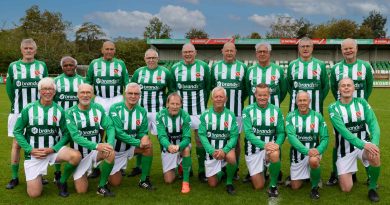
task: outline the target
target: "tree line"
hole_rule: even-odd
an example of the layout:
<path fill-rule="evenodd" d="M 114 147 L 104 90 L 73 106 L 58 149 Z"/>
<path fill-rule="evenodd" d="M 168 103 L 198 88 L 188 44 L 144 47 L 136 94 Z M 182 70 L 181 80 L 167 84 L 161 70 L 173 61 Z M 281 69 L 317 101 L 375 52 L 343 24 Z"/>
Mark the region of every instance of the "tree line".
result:
<path fill-rule="evenodd" d="M 64 55 L 71 55 L 77 59 L 79 65 L 88 65 L 91 60 L 101 56 L 100 48 L 107 37 L 100 26 L 91 22 L 85 22 L 74 32 L 75 40 L 68 40 L 67 33 L 71 27 L 71 23 L 63 19 L 61 12 L 41 11 L 38 6 L 34 5 L 25 11 L 25 15 L 20 20 L 20 24 L 11 29 L 0 29 L 0 42 L 2 42 L 0 49 L 0 73 L 6 73 L 9 63 L 21 57 L 19 47 L 21 39 L 26 38 L 32 38 L 37 42 L 38 48 L 37 58 L 46 62 L 50 73 L 61 73 L 59 62 Z M 236 34 L 231 37 L 236 38 L 250 38 L 254 39 L 267 38 L 300 38 L 305 36 L 312 38 L 333 38 L 337 39 L 352 38 L 382 38 L 386 37 L 386 31 L 385 26 L 388 18 L 377 11 L 371 11 L 367 17 L 364 17 L 363 21 L 360 25 L 354 21 L 347 19 L 333 19 L 325 23 L 318 24 L 314 24 L 303 18 L 297 20 L 288 16 L 278 16 L 277 20 L 270 25 L 270 30 L 264 37 L 255 31 L 245 36 L 240 36 L 243 34 Z M 119 37 L 114 40 L 117 50 L 116 56 L 124 61 L 131 74 L 137 68 L 144 65 L 143 55 L 148 46 L 145 39 L 150 38 L 172 38 L 172 29 L 158 18 L 154 16 L 145 28 L 144 33 L 144 39 Z M 203 28 L 191 28 L 185 34 L 184 38 L 209 38 L 209 34 Z"/>

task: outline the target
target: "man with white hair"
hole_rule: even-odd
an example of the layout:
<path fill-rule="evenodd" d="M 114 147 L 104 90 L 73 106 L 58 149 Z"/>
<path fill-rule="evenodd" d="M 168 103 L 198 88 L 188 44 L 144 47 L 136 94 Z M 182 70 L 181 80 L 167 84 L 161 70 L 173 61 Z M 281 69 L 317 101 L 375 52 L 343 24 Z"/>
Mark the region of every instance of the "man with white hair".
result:
<path fill-rule="evenodd" d="M 23 39 L 21 43 L 20 48 L 22 55 L 22 59 L 11 63 L 8 68 L 6 84 L 6 88 L 9 99 L 11 103 L 11 110 L 8 119 L 8 136 L 13 137 L 14 126 L 21 111 L 26 105 L 39 99 L 39 93 L 37 87 L 38 82 L 43 78 L 48 76 L 48 70 L 44 62 L 35 59 L 35 55 L 37 51 L 37 45 L 33 39 Z M 18 173 L 19 171 L 20 147 L 14 137 L 12 144 L 11 155 L 11 162 L 12 178 L 5 188 L 12 189 L 19 184 Z"/>
<path fill-rule="evenodd" d="M 347 77 L 352 79 L 355 86 L 355 90 L 353 94 L 354 97 L 363 98 L 368 101 L 368 99 L 372 91 L 373 87 L 373 70 L 369 62 L 363 60 L 357 59 L 357 52 L 358 50 L 357 41 L 353 39 L 348 38 L 343 40 L 341 44 L 341 49 L 344 59 L 335 65 L 333 67 L 330 74 L 330 85 L 332 93 L 336 101 L 340 98 L 340 94 L 338 88 L 338 84 L 340 80 Z M 332 166 L 333 168 L 330 179 L 328 180 L 327 185 L 331 186 L 337 184 L 337 172 L 336 165 L 337 155 L 336 150 L 334 147 L 332 158 Z M 356 182 L 356 176 L 354 173 L 353 177 Z M 368 182 L 369 180 L 369 174 L 368 176 Z"/>
<path fill-rule="evenodd" d="M 210 80 L 210 70 L 208 65 L 203 61 L 195 59 L 197 52 L 193 44 L 188 43 L 183 45 L 182 50 L 182 54 L 183 60 L 175 64 L 171 69 L 176 85 L 176 89 L 182 98 L 183 100 L 183 109 L 189 113 L 191 118 L 191 128 L 194 130 L 196 143 L 196 151 L 198 159 L 198 179 L 203 182 L 207 181 L 205 174 L 205 168 L 204 164 L 206 152 L 201 143 L 198 136 L 198 130 L 200 122 L 200 116 L 206 109 L 211 85 Z"/>
<path fill-rule="evenodd" d="M 109 116 L 107 116 L 105 110 L 100 104 L 92 102 L 93 92 L 93 87 L 88 84 L 81 84 L 78 88 L 78 95 L 79 103 L 66 111 L 66 119 L 67 127 L 71 136 L 70 147 L 80 152 L 82 159 L 80 162 L 73 175 L 75 187 L 77 193 L 86 193 L 88 189 L 88 185 L 87 172 L 91 171 L 92 167 L 96 167 L 102 161 L 100 165 L 101 173 L 97 191 L 97 194 L 107 197 L 111 197 L 115 194 L 109 190 L 107 183 L 109 176 L 114 165 L 115 153 L 113 148 L 115 137 L 115 129 Z M 106 139 L 107 143 L 102 143 L 102 137 L 99 130 L 103 128 L 106 133 Z"/>
<path fill-rule="evenodd" d="M 24 165 L 27 184 L 27 193 L 32 198 L 40 196 L 43 190 L 42 183 L 42 175 L 46 175 L 48 166 L 55 163 L 66 162 L 64 173 L 62 177 L 59 181 L 60 196 L 65 197 L 69 195 L 67 192 L 66 187 L 61 185 L 61 180 L 64 184 L 76 168 L 80 161 L 81 157 L 80 153 L 64 145 L 68 143 L 69 135 L 65 121 L 65 111 L 57 104 L 53 100 L 56 90 L 55 82 L 52 78 L 46 77 L 39 81 L 38 86 L 38 91 L 40 95 L 40 99 L 25 106 L 17 120 L 14 131 L 14 135 L 19 145 L 25 150 L 25 160 Z M 57 141 L 58 137 L 62 133 L 61 140 Z"/>
<path fill-rule="evenodd" d="M 321 114 L 310 108 L 311 101 L 310 96 L 306 91 L 299 91 L 296 95 L 296 103 L 298 108 L 287 115 L 286 122 L 286 130 L 289 141 L 291 145 L 290 152 L 290 169 L 291 181 L 290 185 L 293 190 L 297 190 L 302 186 L 303 180 L 310 178 L 311 188 L 310 197 L 313 199 L 319 199 L 320 196 L 319 191 L 319 186 L 321 170 L 320 164 L 321 158 L 328 145 L 328 133 L 327 126 Z"/>
<path fill-rule="evenodd" d="M 141 160 L 142 169 L 141 178 L 138 186 L 147 190 L 155 190 L 149 179 L 153 156 L 152 143 L 148 135 L 148 121 L 146 109 L 140 106 L 138 103 L 141 93 L 141 87 L 136 83 L 130 83 L 126 86 L 125 93 L 125 98 L 123 102 L 117 103 L 111 106 L 109 113 L 114 125 L 116 131 L 114 148 L 115 152 L 115 163 L 110 175 L 109 181 L 111 185 L 117 186 L 121 183 L 122 179 L 121 169 L 126 168 L 128 160 L 132 158 L 135 154 L 142 154 L 142 162 Z"/>
<path fill-rule="evenodd" d="M 206 151 L 206 155 L 205 168 L 209 186 L 216 187 L 225 173 L 222 168 L 226 167 L 226 190 L 228 194 L 233 195 L 236 193 L 233 183 L 233 179 L 237 166 L 235 151 L 235 148 L 239 134 L 235 114 L 224 106 L 225 105 L 227 98 L 226 90 L 222 87 L 218 86 L 212 90 L 211 95 L 213 106 L 206 110 L 200 117 L 199 136 L 202 144 Z"/>
<path fill-rule="evenodd" d="M 163 109 L 168 94 L 173 92 L 175 88 L 175 85 L 173 77 L 170 71 L 166 68 L 158 65 L 159 58 L 156 50 L 152 49 L 148 49 L 145 53 L 145 57 L 144 58 L 146 65 L 137 69 L 132 76 L 131 81 L 137 83 L 141 86 L 141 92 L 140 105 L 146 109 L 148 113 L 148 128 L 152 135 L 157 135 L 156 116 L 159 111 Z M 132 171 L 129 176 L 133 176 L 138 173 L 141 173 L 140 159 L 141 155 L 137 155 L 137 162 L 136 166 Z"/>

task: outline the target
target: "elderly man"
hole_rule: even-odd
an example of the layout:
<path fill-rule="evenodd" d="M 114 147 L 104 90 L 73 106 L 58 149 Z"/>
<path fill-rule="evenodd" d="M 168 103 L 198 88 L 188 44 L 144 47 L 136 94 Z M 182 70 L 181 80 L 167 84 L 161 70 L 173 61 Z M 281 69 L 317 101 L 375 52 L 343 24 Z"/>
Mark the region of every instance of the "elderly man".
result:
<path fill-rule="evenodd" d="M 360 159 L 365 167 L 367 168 L 369 176 L 369 189 L 368 196 L 371 201 L 375 202 L 379 201 L 379 197 L 376 191 L 378 178 L 380 173 L 380 151 L 379 147 L 380 129 L 375 114 L 368 103 L 364 98 L 358 98 L 354 97 L 355 89 L 355 85 L 353 80 L 349 78 L 344 78 L 339 81 L 339 87 L 338 91 L 340 95 L 340 99 L 329 106 L 329 111 L 330 119 L 335 130 L 336 141 L 337 159 L 336 164 L 339 177 L 339 183 L 340 187 L 343 192 L 350 192 L 353 186 L 352 173 L 358 172 L 357 165 L 357 159 Z"/>
<path fill-rule="evenodd" d="M 305 37 L 299 40 L 298 47 L 299 58 L 291 62 L 288 67 L 286 76 L 288 83 L 288 89 L 291 96 L 290 99 L 290 112 L 294 111 L 297 108 L 296 97 L 299 91 L 306 91 L 310 96 L 311 101 L 310 108 L 311 109 L 317 112 L 323 113 L 323 102 L 328 94 L 329 88 L 329 81 L 328 76 L 324 62 L 315 58 L 312 56 L 313 50 L 313 41 L 309 38 Z"/>
<path fill-rule="evenodd" d="M 282 68 L 275 64 L 270 62 L 271 52 L 272 48 L 270 44 L 266 43 L 260 43 L 255 45 L 256 53 L 256 57 L 259 62 L 249 68 L 245 77 L 246 87 L 249 91 L 249 104 L 255 103 L 255 95 L 256 86 L 261 83 L 264 83 L 268 85 L 270 89 L 270 103 L 275 105 L 279 108 L 286 95 L 287 91 L 287 84 L 284 76 L 284 72 Z"/>
<path fill-rule="evenodd" d="M 244 78 L 247 71 L 247 68 L 245 64 L 235 59 L 237 51 L 235 46 L 233 42 L 229 42 L 225 43 L 222 49 L 223 60 L 220 61 L 214 64 L 211 70 L 211 81 L 212 87 L 220 86 L 225 88 L 227 92 L 227 98 L 226 107 L 230 110 L 235 113 L 239 129 L 239 133 L 241 133 L 242 127 L 242 119 L 241 119 L 244 102 L 247 95 L 247 90 L 245 86 Z M 237 141 L 236 150 L 237 164 L 239 164 L 239 158 L 241 150 L 240 147 L 240 140 L 239 137 Z M 236 172 L 236 178 L 239 178 L 238 174 Z"/>
<path fill-rule="evenodd" d="M 156 50 L 152 49 L 148 49 L 145 53 L 144 59 L 146 64 L 146 66 L 138 68 L 134 73 L 131 79 L 132 82 L 138 83 L 141 87 L 141 97 L 140 102 L 141 106 L 145 108 L 148 113 L 148 121 L 149 125 L 148 130 L 150 130 L 152 135 L 157 135 L 156 120 L 156 116 L 159 111 L 163 109 L 168 94 L 174 91 L 175 85 L 173 77 L 170 71 L 166 68 L 158 65 L 159 58 Z M 133 176 L 141 172 L 141 155 L 137 155 L 137 165 L 132 171 L 129 176 Z"/>
<path fill-rule="evenodd" d="M 34 58 L 37 51 L 37 45 L 33 39 L 23 39 L 20 46 L 22 55 L 22 59 L 11 63 L 8 68 L 6 84 L 6 88 L 9 99 L 11 103 L 11 111 L 8 117 L 8 136 L 13 137 L 14 128 L 16 121 L 19 116 L 21 111 L 26 105 L 39 99 L 39 93 L 37 87 L 38 82 L 43 78 L 48 76 L 48 71 L 45 63 Z M 19 184 L 18 178 L 20 154 L 20 147 L 14 137 L 12 144 L 11 155 L 11 162 L 12 178 L 5 188 L 12 189 Z"/>
<path fill-rule="evenodd" d="M 355 90 L 353 94 L 354 97 L 363 98 L 367 100 L 372 92 L 373 84 L 373 78 L 372 69 L 371 65 L 367 62 L 356 58 L 358 49 L 356 40 L 348 38 L 341 42 L 341 51 L 345 59 L 333 66 L 330 75 L 330 80 L 331 90 L 333 95 L 336 100 L 338 100 L 340 96 L 338 89 L 338 84 L 340 80 L 347 77 L 352 79 L 355 86 Z M 337 184 L 337 171 L 336 166 L 337 152 L 335 148 L 333 148 L 333 170 L 331 176 L 326 185 L 332 186 Z M 356 181 L 356 175 L 352 175 L 354 176 L 354 181 Z M 369 182 L 369 175 L 368 180 Z"/>
<path fill-rule="evenodd" d="M 63 73 L 54 79 L 56 86 L 56 94 L 53 101 L 60 105 L 65 111 L 69 108 L 77 104 L 78 102 L 77 93 L 78 85 L 82 84 L 84 81 L 82 77 L 76 73 L 77 65 L 77 60 L 69 56 L 65 56 L 61 59 L 60 63 Z M 55 164 L 55 169 L 54 176 L 55 174 L 54 181 L 57 182 L 61 177 L 61 164 Z"/>
<path fill-rule="evenodd" d="M 146 110 L 138 104 L 141 93 L 141 87 L 136 83 L 130 83 L 126 86 L 125 93 L 125 101 L 112 105 L 110 109 L 110 115 L 114 124 L 116 132 L 116 137 L 114 149 L 115 149 L 115 164 L 111 172 L 111 175 L 109 180 L 112 185 L 117 186 L 121 183 L 122 179 L 121 169 L 126 168 L 128 159 L 130 159 L 135 155 L 133 153 L 142 154 L 142 175 L 139 183 L 139 187 L 149 190 L 153 190 L 154 188 L 150 182 L 149 178 L 153 155 L 152 144 L 148 136 L 148 122 Z"/>
<path fill-rule="evenodd" d="M 24 165 L 27 184 L 27 192 L 30 197 L 34 198 L 40 196 L 43 190 L 42 183 L 42 175 L 47 175 L 47 166 L 55 163 L 66 162 L 65 168 L 65 172 L 60 181 L 64 183 L 73 172 L 80 161 L 81 155 L 76 151 L 68 147 L 64 146 L 68 141 L 69 137 L 65 122 L 65 112 L 59 105 L 53 102 L 53 98 L 56 92 L 56 88 L 53 79 L 47 77 L 38 82 L 38 91 L 40 95 L 40 100 L 31 103 L 25 106 L 17 120 L 14 131 L 14 135 L 18 143 L 25 151 L 25 160 Z M 60 196 L 66 197 L 68 194 L 64 186 L 59 182 Z M 60 141 L 57 141 L 60 131 L 63 135 Z"/>
<path fill-rule="evenodd" d="M 304 180 L 310 178 L 311 184 L 311 190 L 310 197 L 313 199 L 319 199 L 319 189 L 318 185 L 320 181 L 320 175 L 321 171 L 320 166 L 321 157 L 328 145 L 328 133 L 326 124 L 321 114 L 311 109 L 310 110 L 311 101 L 309 93 L 301 91 L 296 94 L 296 102 L 298 109 L 291 112 L 287 115 L 286 122 L 286 130 L 289 142 L 292 146 L 290 149 L 290 164 L 291 188 L 295 190 L 300 188 Z"/>
<path fill-rule="evenodd" d="M 188 113 L 182 109 L 182 99 L 178 93 L 174 92 L 169 95 L 167 99 L 166 107 L 157 114 L 157 122 L 158 138 L 161 145 L 161 156 L 165 183 L 172 183 L 175 179 L 175 170 L 181 162 L 182 164 L 183 179 L 181 192 L 185 194 L 190 192 L 189 179 L 190 171 L 192 162 L 190 154 L 191 146 L 191 134 L 190 125 L 191 121 Z"/>
<path fill-rule="evenodd" d="M 283 116 L 281 110 L 275 105 L 269 103 L 270 93 L 270 87 L 266 84 L 262 83 L 255 86 L 255 94 L 256 102 L 245 108 L 243 112 L 243 120 L 245 136 L 245 157 L 252 183 L 255 189 L 263 189 L 265 181 L 263 175 L 265 163 L 269 163 L 270 181 L 268 192 L 269 197 L 277 197 L 278 195 L 277 183 L 281 165 L 280 158 L 280 148 L 284 141 L 285 137 Z"/>
<path fill-rule="evenodd" d="M 216 187 L 218 183 L 222 178 L 225 173 L 221 169 L 226 166 L 226 190 L 229 195 L 234 195 L 236 192 L 232 182 L 237 166 L 235 152 L 235 148 L 238 136 L 238 128 L 234 113 L 225 107 L 225 104 L 227 100 L 227 95 L 226 90 L 222 87 L 218 86 L 212 90 L 211 95 L 213 106 L 206 110 L 200 117 L 199 136 L 202 144 L 206 151 L 206 155 L 205 168 L 209 186 Z"/>
<path fill-rule="evenodd" d="M 86 193 L 88 189 L 88 185 L 87 172 L 91 171 L 91 167 L 95 167 L 102 161 L 100 165 L 101 173 L 100 180 L 98 185 L 97 194 L 101 195 L 105 197 L 110 196 L 114 196 L 114 193 L 109 190 L 107 184 L 108 178 L 114 165 L 115 153 L 113 147 L 115 136 L 115 129 L 109 116 L 106 115 L 103 107 L 99 104 L 92 102 L 93 88 L 90 84 L 81 84 L 78 88 L 78 92 L 77 96 L 79 100 L 78 105 L 74 106 L 67 110 L 66 115 L 67 126 L 72 139 L 70 143 L 71 148 L 77 150 L 81 153 L 82 159 L 79 165 L 73 175 L 75 187 L 77 193 Z M 102 127 L 106 132 L 106 139 L 108 143 L 102 143 L 102 137 L 99 132 Z"/>
<path fill-rule="evenodd" d="M 207 181 L 205 174 L 205 168 L 204 164 L 206 153 L 198 136 L 198 130 L 200 122 L 200 115 L 206 110 L 210 89 L 210 70 L 207 64 L 200 60 L 195 59 L 197 52 L 192 44 L 189 43 L 182 46 L 182 53 L 183 61 L 176 63 L 171 69 L 176 84 L 176 88 L 183 100 L 183 109 L 190 114 L 191 120 L 191 128 L 194 129 L 196 144 L 196 150 L 198 158 L 198 167 L 199 165 L 198 174 L 199 180 L 203 182 Z"/>

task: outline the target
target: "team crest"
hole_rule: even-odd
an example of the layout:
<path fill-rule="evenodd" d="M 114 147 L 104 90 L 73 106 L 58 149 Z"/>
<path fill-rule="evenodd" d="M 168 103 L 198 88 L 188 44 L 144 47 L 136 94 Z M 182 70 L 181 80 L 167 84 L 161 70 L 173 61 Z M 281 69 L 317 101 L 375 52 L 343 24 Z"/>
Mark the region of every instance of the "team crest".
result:
<path fill-rule="evenodd" d="M 136 125 L 139 126 L 141 124 L 140 119 L 137 119 L 136 121 Z"/>
<path fill-rule="evenodd" d="M 238 77 L 240 77 L 241 73 L 240 72 L 236 72 L 235 75 Z"/>
<path fill-rule="evenodd" d="M 361 112 L 359 111 L 356 112 L 356 117 L 359 118 L 361 117 Z"/>
<path fill-rule="evenodd" d="M 358 71 L 357 74 L 357 76 L 361 77 L 362 76 L 362 72 L 360 71 Z"/>
<path fill-rule="evenodd" d="M 271 118 L 270 116 L 270 123 L 274 123 L 275 121 L 275 119 L 273 115 Z"/>
<path fill-rule="evenodd" d="M 200 78 L 201 75 L 198 71 L 196 74 L 196 78 Z"/>
<path fill-rule="evenodd" d="M 162 77 L 161 79 L 161 76 L 158 76 L 156 77 L 157 81 L 161 81 Z"/>
<path fill-rule="evenodd" d="M 229 127 L 229 124 L 226 120 L 224 123 L 224 127 L 227 128 Z"/>
<path fill-rule="evenodd" d="M 34 74 L 35 72 L 35 75 L 40 75 L 41 74 L 39 70 L 35 70 Z"/>
<path fill-rule="evenodd" d="M 58 120 L 56 116 L 53 116 L 53 120 L 52 118 L 53 122 L 57 122 Z"/>
<path fill-rule="evenodd" d="M 272 81 L 275 81 L 276 80 L 276 76 L 272 75 L 271 78 Z"/>
<path fill-rule="evenodd" d="M 94 121 L 95 123 L 99 121 L 99 119 L 96 115 L 94 118 Z"/>
<path fill-rule="evenodd" d="M 313 76 L 317 76 L 318 72 L 317 74 L 317 70 L 313 70 L 312 73 Z"/>
<path fill-rule="evenodd" d="M 114 74 L 116 74 L 117 75 L 119 71 L 116 67 L 114 70 Z"/>
<path fill-rule="evenodd" d="M 315 124 L 313 122 L 311 125 L 310 123 L 310 127 L 313 131 L 315 127 Z"/>

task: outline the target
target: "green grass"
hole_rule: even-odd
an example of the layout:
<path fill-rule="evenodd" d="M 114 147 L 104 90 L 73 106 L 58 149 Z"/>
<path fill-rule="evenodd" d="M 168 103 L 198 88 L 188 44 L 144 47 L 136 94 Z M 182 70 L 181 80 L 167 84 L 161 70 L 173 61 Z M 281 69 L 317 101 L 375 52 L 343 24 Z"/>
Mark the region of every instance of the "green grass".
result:
<path fill-rule="evenodd" d="M 180 194 L 181 182 L 177 181 L 171 185 L 164 184 L 162 174 L 161 161 L 157 139 L 153 137 L 154 149 L 154 157 L 151 178 L 152 182 L 158 189 L 152 193 L 138 188 L 138 177 L 132 178 L 125 177 L 121 187 L 111 188 L 116 194 L 116 198 L 103 198 L 96 195 L 97 179 L 90 180 L 89 193 L 81 195 L 75 193 L 71 179 L 68 183 L 70 187 L 70 197 L 64 199 L 57 196 L 57 187 L 52 183 L 45 186 L 42 197 L 33 200 L 27 196 L 25 179 L 23 167 L 21 162 L 20 175 L 21 184 L 13 190 L 6 190 L 5 186 L 11 177 L 10 166 L 10 150 L 12 140 L 7 137 L 7 119 L 10 108 L 4 85 L 0 85 L 0 130 L 2 138 L 0 142 L 0 168 L 2 172 L 0 176 L 0 204 L 54 204 L 58 205 L 67 204 L 180 204 L 275 204 L 368 204 L 366 180 L 366 175 L 363 167 L 359 163 L 358 183 L 354 185 L 352 193 L 342 193 L 338 187 L 326 187 L 320 189 L 321 199 L 313 202 L 309 197 L 310 185 L 306 184 L 297 192 L 283 186 L 279 188 L 280 196 L 277 200 L 269 200 L 265 190 L 254 191 L 250 184 L 244 184 L 240 181 L 234 182 L 237 192 L 236 196 L 228 196 L 225 191 L 225 187 L 222 183 L 216 188 L 211 188 L 199 182 L 196 176 L 197 172 L 197 162 L 194 149 L 192 153 L 195 176 L 191 178 L 191 193 L 187 195 Z M 389 168 L 388 163 L 390 159 L 389 152 L 384 151 L 390 148 L 390 130 L 389 126 L 390 112 L 390 89 L 375 89 L 369 101 L 375 111 L 381 127 L 381 157 L 382 165 L 378 191 L 381 198 L 380 204 L 390 204 Z M 334 140 L 327 111 L 325 111 L 325 118 L 329 126 L 330 140 L 329 146 L 323 157 L 322 164 L 322 180 L 326 182 L 330 173 L 331 150 Z M 282 169 L 285 178 L 289 172 L 288 153 L 289 145 L 287 140 L 283 146 Z M 247 172 L 244 157 L 242 152 L 240 166 L 240 177 L 244 177 Z M 47 178 L 51 181 L 53 177 L 54 168 L 50 167 Z M 286 115 L 288 98 L 282 105 L 282 109 Z M 328 105 L 334 98 L 329 94 L 324 105 Z M 134 159 L 128 166 L 128 170 L 134 166 Z"/>

